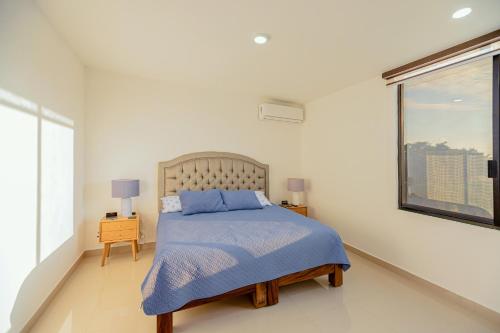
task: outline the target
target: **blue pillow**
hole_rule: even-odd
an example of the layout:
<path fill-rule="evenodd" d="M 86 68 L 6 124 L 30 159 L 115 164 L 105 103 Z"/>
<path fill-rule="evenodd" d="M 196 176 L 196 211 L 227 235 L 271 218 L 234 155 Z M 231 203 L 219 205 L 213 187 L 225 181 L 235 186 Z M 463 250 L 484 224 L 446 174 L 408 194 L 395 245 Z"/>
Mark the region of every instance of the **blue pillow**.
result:
<path fill-rule="evenodd" d="M 222 197 L 225 204 L 228 210 L 242 210 L 261 209 L 263 208 L 256 196 L 255 191 L 245 190 L 239 190 L 237 191 L 221 191 Z"/>
<path fill-rule="evenodd" d="M 220 190 L 216 189 L 204 191 L 181 191 L 179 196 L 180 198 L 182 209 L 182 215 L 190 215 L 200 213 L 223 212 L 228 210 L 226 206 L 223 201 Z"/>

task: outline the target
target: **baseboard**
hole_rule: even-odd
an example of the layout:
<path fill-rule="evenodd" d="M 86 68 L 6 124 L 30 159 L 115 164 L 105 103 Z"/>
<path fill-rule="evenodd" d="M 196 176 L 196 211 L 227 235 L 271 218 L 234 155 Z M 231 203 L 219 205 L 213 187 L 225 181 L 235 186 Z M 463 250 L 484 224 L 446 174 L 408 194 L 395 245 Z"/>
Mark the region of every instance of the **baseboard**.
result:
<path fill-rule="evenodd" d="M 20 333 L 28 333 L 36 322 L 40 317 L 57 294 L 62 288 L 68 279 L 72 274 L 80 263 L 84 256 L 84 252 L 82 252 L 79 257 L 75 260 L 71 266 L 66 272 L 61 279 L 50 293 L 45 299 L 42 303 L 37 310 L 20 331 Z"/>
<path fill-rule="evenodd" d="M 73 273 L 80 263 L 83 258 L 93 256 L 102 255 L 102 249 L 95 249 L 93 250 L 87 250 L 83 251 L 80 255 L 74 262 L 54 288 L 42 303 L 35 313 L 28 321 L 20 331 L 20 333 L 28 333 L 47 308 L 51 302 L 62 288 L 66 282 Z M 117 246 L 112 248 L 112 252 L 116 254 L 124 253 L 130 251 L 130 245 L 126 246 Z M 140 250 L 154 249 L 156 244 L 155 242 L 150 242 L 148 243 L 140 244 Z"/>
<path fill-rule="evenodd" d="M 131 252 L 131 249 L 130 244 L 127 244 L 123 245 L 111 246 L 111 254 L 116 253 L 114 254 L 119 254 Z M 102 255 L 102 247 L 101 249 L 97 249 L 87 250 L 83 253 L 84 257 L 98 256 Z M 139 247 L 140 251 L 145 250 L 151 249 L 155 249 L 156 243 L 154 242 L 147 242 L 149 243 L 139 244 Z"/>
<path fill-rule="evenodd" d="M 397 266 L 377 257 L 344 242 L 345 249 L 366 259 L 405 278 L 413 281 L 424 286 L 433 292 L 438 293 L 449 300 L 453 302 L 461 305 L 469 310 L 500 324 L 500 313 L 493 310 L 449 290 L 414 274 Z"/>

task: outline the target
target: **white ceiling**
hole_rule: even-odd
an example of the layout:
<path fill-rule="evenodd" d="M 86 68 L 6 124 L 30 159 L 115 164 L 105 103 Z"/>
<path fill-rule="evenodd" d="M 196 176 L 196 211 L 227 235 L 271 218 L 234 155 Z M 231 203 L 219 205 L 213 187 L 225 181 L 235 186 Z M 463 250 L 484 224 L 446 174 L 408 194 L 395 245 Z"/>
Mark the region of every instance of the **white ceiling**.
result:
<path fill-rule="evenodd" d="M 500 28 L 500 0 L 246 0 L 121 0 L 35 0 L 47 17 L 88 67 L 161 80 L 180 85 L 248 92 L 262 97 L 281 99 L 302 103 L 362 80 L 378 75 L 384 71 L 453 45 Z M 272 35 L 269 45 L 259 46 L 252 43 L 252 35 L 258 31 Z M 472 14 L 461 20 L 450 19 L 453 11 L 466 6 L 473 8 Z"/>

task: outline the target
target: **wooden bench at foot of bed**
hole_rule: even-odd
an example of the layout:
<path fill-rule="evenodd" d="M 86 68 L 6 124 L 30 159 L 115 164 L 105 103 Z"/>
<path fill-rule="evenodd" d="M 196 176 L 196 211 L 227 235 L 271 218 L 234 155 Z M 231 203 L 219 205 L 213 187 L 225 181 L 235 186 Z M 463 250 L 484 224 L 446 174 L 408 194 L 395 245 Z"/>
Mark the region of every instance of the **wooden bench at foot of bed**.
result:
<path fill-rule="evenodd" d="M 277 304 L 279 300 L 279 287 L 302 281 L 311 279 L 328 274 L 329 283 L 334 287 L 338 287 L 342 285 L 343 281 L 343 273 L 341 265 L 333 264 L 327 264 L 299 272 L 283 276 L 277 279 L 247 286 L 230 291 L 226 293 L 203 299 L 193 300 L 175 311 L 157 315 L 157 333 L 173 333 L 173 313 L 182 310 L 208 303 L 246 294 L 252 294 L 253 305 L 257 308 Z"/>

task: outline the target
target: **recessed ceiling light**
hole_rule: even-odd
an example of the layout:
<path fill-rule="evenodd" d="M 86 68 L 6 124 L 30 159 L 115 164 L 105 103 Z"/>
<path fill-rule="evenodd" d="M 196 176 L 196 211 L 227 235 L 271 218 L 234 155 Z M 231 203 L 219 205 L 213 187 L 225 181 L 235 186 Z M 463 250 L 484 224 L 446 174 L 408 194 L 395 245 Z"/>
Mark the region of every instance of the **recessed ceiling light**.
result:
<path fill-rule="evenodd" d="M 257 44 L 261 45 L 266 44 L 269 40 L 270 39 L 269 35 L 260 33 L 254 36 L 254 42 Z"/>
<path fill-rule="evenodd" d="M 453 102 L 458 103 L 463 102 L 463 99 L 457 98 L 458 99 L 453 99 Z"/>
<path fill-rule="evenodd" d="M 468 15 L 472 12 L 472 9 L 468 7 L 464 8 L 462 8 L 454 12 L 452 16 L 455 20 L 456 19 L 462 18 Z"/>

